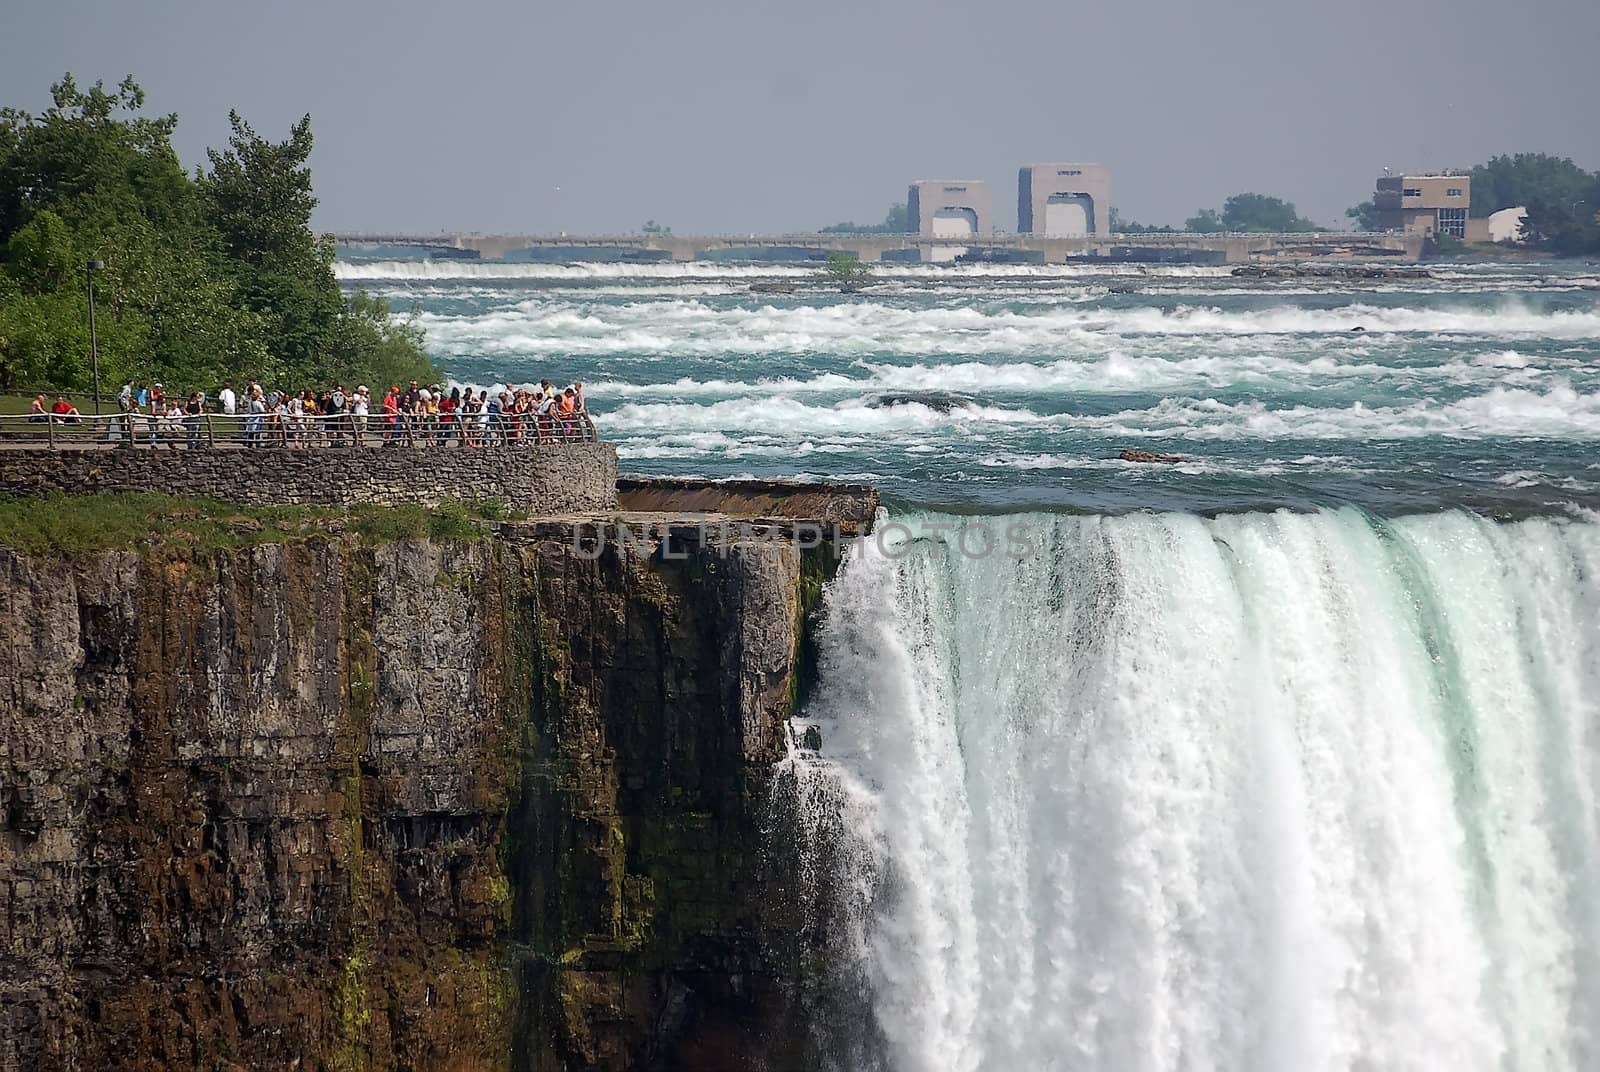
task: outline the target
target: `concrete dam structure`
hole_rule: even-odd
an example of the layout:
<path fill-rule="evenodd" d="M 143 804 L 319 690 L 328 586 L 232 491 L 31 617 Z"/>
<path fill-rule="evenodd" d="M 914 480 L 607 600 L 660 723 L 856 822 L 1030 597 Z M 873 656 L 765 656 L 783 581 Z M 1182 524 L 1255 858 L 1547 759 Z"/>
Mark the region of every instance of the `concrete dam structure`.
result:
<path fill-rule="evenodd" d="M 798 234 L 695 236 L 664 234 L 591 235 L 528 235 L 452 232 L 421 235 L 396 231 L 334 234 L 335 243 L 344 248 L 401 247 L 489 261 L 539 258 L 571 261 L 620 260 L 690 262 L 711 257 L 736 261 L 742 253 L 753 259 L 771 259 L 778 253 L 792 260 L 821 260 L 831 253 L 842 252 L 868 262 L 890 259 L 933 260 L 933 250 L 951 245 L 952 235 L 920 234 Z M 1079 259 L 1159 260 L 1188 258 L 1236 265 L 1275 259 L 1347 259 L 1416 260 L 1421 257 L 1425 237 L 1419 234 L 1349 232 L 1202 234 L 1178 233 L 1086 235 L 1069 238 L 1044 234 L 980 234 L 975 248 L 1056 265 Z"/>
<path fill-rule="evenodd" d="M 1081 237 L 1109 238 L 1111 234 L 1110 219 L 1110 181 L 1108 168 L 1098 164 L 1061 163 L 1025 166 L 1018 173 L 1018 232 L 1050 238 Z"/>

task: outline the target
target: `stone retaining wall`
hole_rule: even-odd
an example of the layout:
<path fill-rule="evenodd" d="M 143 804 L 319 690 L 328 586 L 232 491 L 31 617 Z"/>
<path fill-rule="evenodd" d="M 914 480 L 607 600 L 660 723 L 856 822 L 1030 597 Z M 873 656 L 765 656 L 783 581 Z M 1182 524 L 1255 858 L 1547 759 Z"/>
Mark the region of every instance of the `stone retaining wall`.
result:
<path fill-rule="evenodd" d="M 609 511 L 616 508 L 617 454 L 609 443 L 498 446 L 479 449 L 443 448 L 394 448 L 215 450 L 16 450 L 0 452 L 0 494 L 22 495 L 53 491 L 82 494 L 157 492 L 260 505 L 437 504 L 451 500 L 499 498 L 512 509 L 540 515 Z"/>
<path fill-rule="evenodd" d="M 774 480 L 675 478 L 667 477 L 623 478 L 618 481 L 619 505 L 622 510 L 673 514 L 710 513 L 741 517 L 803 520 L 838 526 L 843 533 L 857 534 L 871 529 L 880 501 L 879 491 L 871 485 Z"/>

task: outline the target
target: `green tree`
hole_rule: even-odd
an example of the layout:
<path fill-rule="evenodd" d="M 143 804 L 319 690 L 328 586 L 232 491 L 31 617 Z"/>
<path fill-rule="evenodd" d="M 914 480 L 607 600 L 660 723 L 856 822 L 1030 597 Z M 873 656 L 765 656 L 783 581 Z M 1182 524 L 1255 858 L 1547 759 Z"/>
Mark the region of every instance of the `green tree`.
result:
<path fill-rule="evenodd" d="M 1185 223 L 1188 230 L 1202 233 L 1229 232 L 1274 232 L 1278 233 L 1305 232 L 1320 230 L 1315 223 L 1299 216 L 1293 204 L 1275 197 L 1254 193 L 1240 193 L 1227 198 L 1220 214 L 1213 210 L 1203 209 Z"/>
<path fill-rule="evenodd" d="M 364 291 L 356 291 L 350 295 L 339 322 L 340 344 L 335 349 L 337 361 L 330 370 L 332 379 L 348 384 L 365 381 L 371 385 L 383 383 L 403 384 L 413 379 L 425 381 L 438 379 L 438 373 L 425 353 L 423 331 L 416 323 L 416 310 L 404 320 L 396 318 L 385 300 Z"/>
<path fill-rule="evenodd" d="M 1124 221 L 1114 205 L 1109 211 L 1109 229 L 1114 233 L 1174 233 L 1176 229 L 1168 225 L 1143 224 L 1136 221 Z"/>
<path fill-rule="evenodd" d="M 44 294 L 64 287 L 78 268 L 77 258 L 67 224 L 55 212 L 45 209 L 35 213 L 28 223 L 11 235 L 6 253 L 9 273 L 22 294 Z"/>
<path fill-rule="evenodd" d="M 1589 197 L 1597 176 L 1582 169 L 1570 159 L 1541 153 L 1522 153 L 1509 156 L 1499 155 L 1471 170 L 1471 216 L 1485 217 L 1500 209 L 1526 206 L 1535 201 L 1553 203 L 1581 201 Z"/>
<path fill-rule="evenodd" d="M 0 377 L 12 385 L 82 387 L 88 372 L 84 262 L 95 257 L 111 265 L 96 281 L 107 303 L 100 323 L 102 366 L 108 377 L 161 366 L 168 355 L 150 348 L 162 335 L 156 322 L 178 304 L 206 323 L 224 322 L 233 314 L 229 306 L 205 308 L 206 293 L 184 294 L 180 288 L 209 273 L 214 244 L 201 218 L 192 185 L 169 144 L 176 117 L 147 118 L 138 114 L 145 98 L 137 85 L 126 79 L 111 93 L 100 82 L 83 91 L 69 75 L 51 88 L 52 107 L 37 115 L 10 108 L 0 114 L 0 271 L 16 285 L 0 316 L 8 325 L 0 350 Z"/>
<path fill-rule="evenodd" d="M 903 202 L 895 202 L 890 207 L 883 222 L 874 225 L 860 224 L 849 221 L 834 224 L 820 229 L 819 233 L 862 234 L 905 234 L 913 232 L 915 228 L 912 223 L 907 205 Z"/>
<path fill-rule="evenodd" d="M 0 240 L 7 240 L 41 209 L 52 209 L 76 231 L 86 229 L 91 240 L 129 216 L 140 215 L 166 226 L 192 222 L 193 201 L 187 177 L 169 143 L 177 121 L 175 114 L 153 118 L 137 115 L 144 103 L 144 92 L 128 77 L 112 93 L 100 81 L 81 91 L 70 74 L 51 87 L 52 106 L 39 116 L 13 108 L 0 109 Z"/>
<path fill-rule="evenodd" d="M 1226 230 L 1240 232 L 1277 232 L 1282 233 L 1315 231 L 1319 229 L 1314 223 L 1299 216 L 1293 204 L 1275 197 L 1253 193 L 1243 193 L 1230 196 L 1224 204 L 1221 218 Z"/>
<path fill-rule="evenodd" d="M 1346 217 L 1355 221 L 1356 228 L 1362 231 L 1373 232 L 1381 229 L 1379 214 L 1374 201 L 1370 199 L 1346 210 Z"/>
<path fill-rule="evenodd" d="M 84 363 L 82 356 L 87 353 L 87 330 L 83 313 L 69 295 L 58 293 L 22 295 L 0 283 L 0 388 L 75 386 L 81 385 Z"/>
<path fill-rule="evenodd" d="M 1479 218 L 1508 207 L 1525 207 L 1528 213 L 1523 225 L 1523 238 L 1529 244 L 1567 255 L 1600 252 L 1600 228 L 1595 215 L 1600 212 L 1600 173 L 1587 172 L 1569 159 L 1541 153 L 1523 153 L 1512 156 L 1500 155 L 1472 169 L 1471 215 Z"/>
<path fill-rule="evenodd" d="M 199 176 L 199 186 L 211 222 L 216 229 L 243 304 L 261 317 L 275 340 L 276 375 L 298 380 L 314 378 L 320 365 L 332 358 L 337 363 L 335 334 L 344 303 L 332 269 L 333 249 L 313 235 L 309 222 L 316 204 L 308 161 L 313 145 L 309 114 L 297 122 L 284 142 L 272 142 L 260 136 L 235 112 L 229 112 L 231 132 L 227 150 L 209 150 L 210 171 Z"/>
<path fill-rule="evenodd" d="M 869 281 L 871 274 L 871 267 L 852 255 L 842 252 L 834 252 L 828 257 L 823 268 L 824 275 L 846 293 L 858 292 Z"/>
<path fill-rule="evenodd" d="M 0 385 L 72 388 L 87 386 L 86 261 L 107 262 L 95 275 L 101 367 L 107 385 L 129 375 L 162 380 L 172 387 L 211 387 L 219 378 L 255 375 L 289 386 L 327 381 L 337 369 L 349 378 L 403 368 L 418 378 L 436 378 L 413 322 L 394 320 L 384 304 L 360 294 L 345 298 L 332 271 L 332 243 L 314 235 L 309 222 L 315 203 L 307 161 L 312 143 L 309 117 L 295 124 L 283 143 L 261 138 L 235 113 L 228 148 L 209 153 L 210 169 L 190 177 L 170 146 L 177 117 L 141 115 L 145 95 L 130 78 L 109 91 L 99 81 L 85 91 L 68 75 L 51 88 L 52 107 L 37 115 L 15 109 L 0 110 Z"/>
<path fill-rule="evenodd" d="M 210 172 L 202 174 L 198 185 L 207 202 L 210 219 L 219 231 L 228 254 L 241 262 L 257 265 L 284 262 L 296 263 L 299 268 L 320 266 L 320 258 L 310 226 L 312 212 L 318 203 L 313 191 L 308 160 L 314 144 L 309 113 L 292 126 L 287 140 L 275 143 L 261 137 L 236 111 L 229 111 L 230 135 L 227 150 L 208 149 Z"/>

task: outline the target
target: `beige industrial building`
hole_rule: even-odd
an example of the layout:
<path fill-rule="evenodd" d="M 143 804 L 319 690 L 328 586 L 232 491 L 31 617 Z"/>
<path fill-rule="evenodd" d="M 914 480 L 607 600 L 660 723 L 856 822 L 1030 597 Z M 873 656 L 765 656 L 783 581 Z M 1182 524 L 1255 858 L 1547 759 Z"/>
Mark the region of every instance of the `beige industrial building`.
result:
<path fill-rule="evenodd" d="M 1020 169 L 1018 183 L 1018 232 L 1049 237 L 1105 237 L 1111 233 L 1109 179 L 1109 170 L 1100 164 L 1059 163 L 1028 165 Z"/>
<path fill-rule="evenodd" d="M 1419 234 L 1429 237 L 1449 235 L 1462 240 L 1469 237 L 1468 221 L 1471 197 L 1470 175 L 1404 175 L 1377 178 L 1373 204 L 1378 214 L 1380 229 Z"/>
<path fill-rule="evenodd" d="M 981 180 L 923 180 L 912 183 L 908 192 L 908 213 L 917 233 L 925 236 L 961 238 L 993 234 L 993 200 L 989 183 Z"/>

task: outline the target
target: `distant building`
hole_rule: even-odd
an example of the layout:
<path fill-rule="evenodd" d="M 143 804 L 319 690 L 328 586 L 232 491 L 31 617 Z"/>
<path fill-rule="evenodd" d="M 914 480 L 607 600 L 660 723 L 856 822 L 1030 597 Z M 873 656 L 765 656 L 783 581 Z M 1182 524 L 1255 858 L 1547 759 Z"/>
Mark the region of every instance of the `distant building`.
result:
<path fill-rule="evenodd" d="M 1109 170 L 1098 164 L 1061 163 L 1029 165 L 1020 169 L 1018 185 L 1018 232 L 1051 237 L 1108 236 L 1111 232 L 1110 217 Z"/>
<path fill-rule="evenodd" d="M 993 234 L 993 202 L 989 183 L 979 180 L 924 180 L 912 183 L 909 188 L 907 205 L 909 217 L 917 233 L 925 236 L 958 238 Z"/>
<path fill-rule="evenodd" d="M 1522 229 L 1528 210 L 1524 207 L 1509 207 L 1493 213 L 1487 218 L 1487 240 L 1492 242 L 1519 243 L 1523 241 Z"/>
<path fill-rule="evenodd" d="M 1373 204 L 1378 214 L 1380 229 L 1422 234 L 1426 236 L 1450 235 L 1460 239 L 1467 239 L 1470 199 L 1470 175 L 1408 175 L 1377 178 Z"/>

